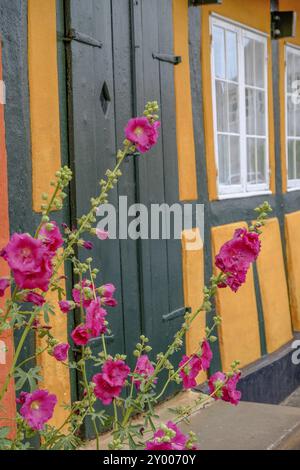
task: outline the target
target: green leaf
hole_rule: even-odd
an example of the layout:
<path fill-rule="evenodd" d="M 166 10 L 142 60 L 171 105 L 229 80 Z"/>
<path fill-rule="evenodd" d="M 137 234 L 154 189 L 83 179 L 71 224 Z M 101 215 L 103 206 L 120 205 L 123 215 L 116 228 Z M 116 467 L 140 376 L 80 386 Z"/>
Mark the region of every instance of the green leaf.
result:
<path fill-rule="evenodd" d="M 38 381 L 42 381 L 43 379 L 39 374 L 41 368 L 38 366 L 32 368 L 27 371 L 25 371 L 19 368 L 16 369 L 14 374 L 15 378 L 15 386 L 16 390 L 21 390 L 25 385 L 27 381 L 28 383 L 30 388 L 30 392 L 34 391 L 37 387 L 37 383 Z"/>

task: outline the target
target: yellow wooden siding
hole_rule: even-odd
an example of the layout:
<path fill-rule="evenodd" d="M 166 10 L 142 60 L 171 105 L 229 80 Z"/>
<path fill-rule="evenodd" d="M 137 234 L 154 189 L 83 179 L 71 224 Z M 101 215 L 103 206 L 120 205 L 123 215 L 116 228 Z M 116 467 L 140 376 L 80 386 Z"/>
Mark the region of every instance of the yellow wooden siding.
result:
<path fill-rule="evenodd" d="M 186 307 L 191 307 L 193 313 L 201 306 L 203 299 L 204 277 L 204 261 L 203 244 L 198 227 L 197 229 L 185 230 L 182 235 L 183 274 L 184 284 L 184 298 Z M 201 312 L 199 316 L 195 320 L 192 325 L 186 336 L 186 351 L 187 355 L 195 353 L 199 348 L 199 344 L 205 334 L 206 319 L 205 312 Z M 204 382 L 207 378 L 206 373 L 203 372 L 199 374 L 197 379 L 198 383 Z"/>
<path fill-rule="evenodd" d="M 197 191 L 197 184 L 193 122 L 190 74 L 189 51 L 188 33 L 189 29 L 188 12 L 188 0 L 173 0 L 174 47 L 174 54 L 182 57 L 182 62 L 178 65 L 174 67 L 175 79 L 176 117 L 177 146 L 179 174 L 179 192 L 180 200 L 197 200 L 198 196 Z"/>
<path fill-rule="evenodd" d="M 296 331 L 300 331 L 300 245 L 299 241 L 300 225 L 300 211 L 292 213 L 285 216 L 285 228 L 287 252 L 288 280 L 290 299 L 290 304 L 293 328 Z"/>
<path fill-rule="evenodd" d="M 216 300 L 217 313 L 222 317 L 222 323 L 219 329 L 219 338 L 222 366 L 224 370 L 228 370 L 231 364 L 235 360 L 240 360 L 242 367 L 260 358 L 261 354 L 259 329 L 257 309 L 252 266 L 247 275 L 246 283 L 235 293 L 228 288 L 218 289 Z M 233 237 L 234 231 L 238 228 L 247 228 L 246 222 L 240 222 L 212 228 L 212 240 L 213 256 L 215 257 L 224 243 Z"/>
<path fill-rule="evenodd" d="M 267 221 L 266 225 L 262 230 L 261 240 L 262 246 L 261 252 L 257 261 L 257 265 L 263 310 L 267 349 L 268 354 L 273 352 L 292 339 L 291 320 L 287 284 L 286 280 L 279 224 L 277 217 Z"/>
<path fill-rule="evenodd" d="M 211 50 L 210 19 L 211 13 L 216 13 L 228 19 L 233 20 L 267 34 L 270 34 L 270 0 L 253 0 L 250 2 L 238 2 L 235 0 L 224 0 L 222 5 L 207 5 L 201 7 L 202 19 L 202 44 L 201 55 L 202 71 L 203 93 L 204 123 L 206 154 L 206 161 L 208 176 L 208 182 L 209 196 L 210 200 L 214 200 L 218 198 L 217 189 L 217 176 L 216 159 L 214 143 L 213 109 L 212 86 L 211 63 Z M 268 104 L 269 130 L 269 155 L 270 177 L 270 189 L 274 194 L 275 190 L 275 162 L 274 129 L 273 94 L 272 79 L 272 63 L 271 40 L 272 39 L 268 38 Z"/>

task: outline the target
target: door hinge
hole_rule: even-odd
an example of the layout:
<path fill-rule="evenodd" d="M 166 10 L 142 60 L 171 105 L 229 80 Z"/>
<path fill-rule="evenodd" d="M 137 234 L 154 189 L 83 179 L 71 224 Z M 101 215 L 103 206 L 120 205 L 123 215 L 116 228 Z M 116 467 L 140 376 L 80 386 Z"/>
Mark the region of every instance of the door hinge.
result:
<path fill-rule="evenodd" d="M 182 57 L 180 56 L 171 55 L 167 54 L 162 54 L 152 53 L 153 59 L 156 59 L 162 62 L 166 62 L 171 64 L 176 65 L 180 64 L 182 61 Z"/>
<path fill-rule="evenodd" d="M 70 29 L 68 34 L 63 39 L 64 41 L 69 42 L 74 41 L 88 45 L 92 46 L 93 47 L 102 48 L 104 44 L 100 41 L 99 41 L 94 38 L 87 35 L 79 32 L 74 29 Z"/>

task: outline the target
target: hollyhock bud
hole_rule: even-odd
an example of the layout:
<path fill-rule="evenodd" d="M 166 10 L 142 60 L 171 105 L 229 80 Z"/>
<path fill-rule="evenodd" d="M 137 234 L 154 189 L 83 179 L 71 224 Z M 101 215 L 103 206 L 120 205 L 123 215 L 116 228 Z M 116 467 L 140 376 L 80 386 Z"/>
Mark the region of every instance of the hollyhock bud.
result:
<path fill-rule="evenodd" d="M 125 130 L 126 139 L 127 139 L 135 145 L 139 152 L 144 153 L 148 152 L 157 142 L 158 138 L 158 132 L 160 125 L 158 121 L 152 125 L 146 117 L 139 117 L 130 119 Z"/>
<path fill-rule="evenodd" d="M 55 255 L 57 251 L 63 244 L 63 239 L 60 232 L 59 228 L 56 222 L 53 221 L 51 222 L 43 225 L 41 228 L 39 233 L 39 237 L 52 255 Z"/>
<path fill-rule="evenodd" d="M 75 306 L 74 302 L 65 300 L 63 300 L 59 302 L 59 305 L 61 312 L 66 314 L 75 308 Z"/>
<path fill-rule="evenodd" d="M 24 299 L 25 302 L 29 302 L 34 304 L 35 305 L 40 307 L 44 305 L 46 301 L 44 297 L 41 295 L 37 293 L 32 291 L 32 292 L 27 293 Z"/>
<path fill-rule="evenodd" d="M 86 249 L 88 250 L 92 250 L 93 248 L 93 243 L 89 241 L 84 241 L 82 246 Z"/>
<path fill-rule="evenodd" d="M 96 236 L 101 240 L 105 240 L 109 238 L 109 232 L 104 230 L 98 229 L 97 227 L 96 232 Z"/>
<path fill-rule="evenodd" d="M 85 278 L 78 287 L 79 288 L 75 287 L 72 291 L 72 293 L 74 301 L 78 306 L 82 303 L 83 307 L 86 308 L 89 306 L 93 299 L 93 293 L 89 286 L 91 286 Z"/>
<path fill-rule="evenodd" d="M 174 450 L 181 451 L 190 449 L 189 442 L 189 437 L 183 434 L 173 421 L 169 421 L 165 426 L 163 424 L 154 434 L 153 439 L 148 441 L 146 444 L 146 450 L 152 450 L 150 451 L 159 450 Z"/>
<path fill-rule="evenodd" d="M 227 277 L 225 281 L 219 284 L 219 287 L 224 287 L 229 286 L 232 291 L 236 292 L 245 281 L 247 272 L 250 266 L 257 258 L 260 251 L 261 245 L 258 234 L 253 232 L 249 232 L 245 229 L 239 229 L 235 231 L 233 238 L 223 245 L 215 259 L 215 264 Z"/>
<path fill-rule="evenodd" d="M 71 336 L 73 340 L 76 345 L 85 346 L 88 342 L 90 338 L 90 335 L 88 329 L 86 325 L 79 325 L 72 331 Z"/>
<path fill-rule="evenodd" d="M 102 297 L 101 300 L 102 304 L 110 307 L 116 307 L 118 304 L 117 300 L 111 297 L 112 298 L 106 297 Z"/>
<path fill-rule="evenodd" d="M 16 403 L 19 404 L 24 404 L 25 402 L 26 397 L 28 394 L 28 392 L 22 392 L 24 391 L 20 392 L 19 396 L 20 397 L 16 398 Z"/>
<path fill-rule="evenodd" d="M 3 297 L 5 293 L 5 291 L 10 285 L 10 281 L 8 279 L 4 278 L 0 278 L 0 297 Z"/>
<path fill-rule="evenodd" d="M 32 393 L 27 393 L 25 397 L 21 398 L 25 400 L 20 410 L 21 415 L 27 423 L 29 427 L 35 430 L 39 431 L 43 429 L 46 422 L 47 422 L 52 418 L 55 406 L 57 402 L 57 397 L 53 394 L 49 394 L 48 390 L 37 390 Z"/>
<path fill-rule="evenodd" d="M 147 355 L 141 355 L 137 360 L 136 366 L 134 372 L 134 373 L 139 375 L 144 379 L 149 379 L 154 372 L 154 368 L 152 364 Z M 139 390 L 142 382 L 141 380 L 134 378 L 133 381 L 137 389 Z M 157 377 L 154 381 L 155 384 L 157 381 Z"/>
<path fill-rule="evenodd" d="M 68 357 L 68 352 L 70 348 L 70 345 L 66 343 L 62 343 L 55 346 L 53 350 L 53 355 L 57 361 L 65 361 Z"/>

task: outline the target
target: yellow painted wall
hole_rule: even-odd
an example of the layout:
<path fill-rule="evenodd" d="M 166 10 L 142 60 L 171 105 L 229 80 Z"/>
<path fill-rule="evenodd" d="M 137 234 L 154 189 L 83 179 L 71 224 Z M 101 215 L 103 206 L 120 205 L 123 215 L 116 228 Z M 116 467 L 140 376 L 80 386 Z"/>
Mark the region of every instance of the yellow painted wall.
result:
<path fill-rule="evenodd" d="M 202 13 L 202 45 L 201 54 L 203 86 L 204 126 L 206 150 L 206 156 L 208 175 L 208 184 L 210 201 L 217 199 L 217 177 L 216 162 L 214 144 L 214 138 L 212 96 L 211 57 L 211 39 L 209 25 L 209 19 L 212 12 L 217 13 L 226 18 L 242 23 L 265 33 L 270 34 L 270 0 L 250 0 L 252 1 L 223 0 L 223 5 L 207 5 L 201 7 Z M 268 93 L 269 101 L 268 105 L 269 109 L 269 158 L 271 174 L 270 175 L 270 190 L 275 193 L 275 160 L 274 137 L 273 99 L 272 78 L 271 41 L 269 38 L 268 43 Z"/>
<path fill-rule="evenodd" d="M 174 47 L 174 54 L 182 57 L 182 63 L 174 67 L 175 81 L 176 117 L 177 145 L 179 173 L 179 192 L 180 200 L 197 200 L 198 196 L 197 191 L 197 184 L 193 122 L 192 102 L 190 76 L 189 52 L 188 33 L 189 29 L 188 12 L 188 0 L 173 0 Z"/>
<path fill-rule="evenodd" d="M 247 275 L 246 283 L 235 293 L 228 288 L 218 289 L 216 300 L 217 313 L 222 317 L 222 323 L 219 329 L 219 338 L 222 366 L 224 370 L 229 370 L 231 363 L 235 360 L 240 360 L 242 367 L 260 358 L 261 354 L 259 329 L 257 309 L 252 266 Z M 230 224 L 212 228 L 212 238 L 213 258 L 218 253 L 222 245 L 231 238 L 237 228 L 247 228 L 247 224 L 243 222 Z"/>
<path fill-rule="evenodd" d="M 30 100 L 31 137 L 32 149 L 32 175 L 33 209 L 39 212 L 41 204 L 41 193 L 49 191 L 49 183 L 61 165 L 60 140 L 59 95 L 58 86 L 57 55 L 56 12 L 56 0 L 28 0 L 28 57 Z"/>
<path fill-rule="evenodd" d="M 299 0 L 279 0 L 279 10 L 286 10 L 297 11 L 296 38 L 288 38 L 279 40 L 279 76 L 280 98 L 280 127 L 281 133 L 280 137 L 281 151 L 282 186 L 283 193 L 287 191 L 287 165 L 286 132 L 286 119 L 285 96 L 286 91 L 285 88 L 285 44 L 293 44 L 300 47 L 300 4 Z"/>
<path fill-rule="evenodd" d="M 288 280 L 290 299 L 290 303 L 293 327 L 294 331 L 300 331 L 300 245 L 299 241 L 300 225 L 300 211 L 285 215 L 285 226 L 287 250 L 288 274 Z"/>
<path fill-rule="evenodd" d="M 198 227 L 197 229 L 185 230 L 182 235 L 183 276 L 184 282 L 184 298 L 186 307 L 191 307 L 193 313 L 201 306 L 203 299 L 204 277 L 204 261 L 203 244 Z M 196 318 L 186 336 L 186 352 L 188 356 L 196 352 L 199 348 L 199 344 L 204 337 L 206 322 L 205 312 L 201 312 L 199 316 Z M 207 378 L 206 373 L 203 372 L 197 377 L 198 383 L 204 382 Z"/>
<path fill-rule="evenodd" d="M 257 261 L 257 266 L 263 309 L 267 349 L 268 354 L 273 352 L 292 339 L 292 332 L 287 283 L 286 280 L 279 225 L 278 218 L 268 219 L 267 224 L 263 227 L 261 237 L 262 249 Z"/>
<path fill-rule="evenodd" d="M 57 56 L 56 11 L 56 0 L 28 0 L 28 52 L 31 126 L 32 156 L 32 176 L 33 208 L 36 212 L 40 210 L 42 192 L 48 192 L 50 188 L 50 181 L 61 165 L 60 142 L 60 125 Z M 68 369 L 46 353 L 39 357 L 38 362 L 42 369 L 44 379 L 41 386 L 56 394 L 58 402 L 51 424 L 60 426 L 67 416 L 68 412 L 61 407 L 65 403 L 70 403 L 70 381 Z M 56 316 L 51 316 L 52 334 L 62 342 L 67 342 L 67 316 L 62 314 L 56 307 Z M 57 307 L 57 296 L 50 293 L 48 299 Z M 37 347 L 41 346 L 41 342 L 37 339 Z"/>

